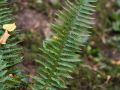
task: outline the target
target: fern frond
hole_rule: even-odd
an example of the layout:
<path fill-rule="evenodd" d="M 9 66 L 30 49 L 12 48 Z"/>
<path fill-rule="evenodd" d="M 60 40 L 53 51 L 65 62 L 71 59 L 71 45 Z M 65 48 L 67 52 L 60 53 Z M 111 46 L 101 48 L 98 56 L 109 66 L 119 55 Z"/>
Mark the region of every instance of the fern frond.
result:
<path fill-rule="evenodd" d="M 33 80 L 34 78 L 36 81 L 36 83 L 34 87 L 31 88 L 34 90 L 55 90 L 58 88 L 66 88 L 66 79 L 67 79 L 71 78 L 70 74 L 74 71 L 76 65 L 75 64 L 80 62 L 79 55 L 75 52 L 80 52 L 80 50 L 79 46 L 83 46 L 85 41 L 84 40 L 89 37 L 89 33 L 91 33 L 87 30 L 92 27 L 94 23 L 91 21 L 93 20 L 92 15 L 94 12 L 95 11 L 93 3 L 97 1 L 95 0 L 76 0 L 76 2 L 74 3 L 72 3 L 68 0 L 67 0 L 66 5 L 68 6 L 64 8 L 64 11 L 59 11 L 59 14 L 57 14 L 58 18 L 61 21 L 57 21 L 55 25 L 54 23 L 52 26 L 52 29 L 54 33 L 53 38 L 46 40 L 43 44 L 43 48 L 40 49 L 42 53 L 40 56 L 41 59 L 36 61 L 39 63 L 40 63 L 40 69 L 38 73 L 38 76 L 33 76 Z"/>
<path fill-rule="evenodd" d="M 8 90 L 17 86 L 21 82 L 20 80 L 15 78 L 9 77 L 9 74 L 13 74 L 11 73 L 11 69 L 13 72 L 13 66 L 17 64 L 22 61 L 22 57 L 20 55 L 20 50 L 22 49 L 17 47 L 18 42 L 16 42 L 17 36 L 16 37 L 17 32 L 15 31 L 16 32 L 11 32 L 10 35 L 12 35 L 8 38 L 7 43 L 7 44 L 2 45 L 1 43 L 0 46 L 0 90 Z M 4 31 L 2 27 L 5 24 L 9 24 L 15 22 L 13 21 L 14 19 L 12 17 L 12 10 L 9 8 L 7 7 L 9 6 L 7 2 L 7 0 L 0 0 L 0 36 L 3 35 Z"/>
<path fill-rule="evenodd" d="M 16 38 L 18 37 L 15 36 L 16 32 L 12 32 L 10 37 L 7 42 L 8 43 L 4 45 L 0 45 L 0 55 L 4 56 L 2 58 L 2 60 L 6 62 L 8 67 L 18 64 L 20 61 L 21 63 L 22 58 L 20 58 L 20 48 L 17 47 L 18 42 L 16 42 Z M 7 0 L 0 0 L 0 35 L 1 35 L 4 33 L 4 29 L 3 31 L 2 27 L 4 24 L 8 24 L 13 22 L 13 19 L 11 13 L 12 15 L 12 11 L 9 7 L 8 9 L 8 5 Z"/>
<path fill-rule="evenodd" d="M 18 88 L 17 83 L 18 85 L 22 82 L 14 79 L 16 78 L 12 78 L 12 74 L 10 74 L 10 72 L 7 68 L 7 66 L 6 61 L 5 63 L 2 59 L 2 57 L 0 54 L 0 90 L 11 90 L 11 88 L 17 88 L 17 86 Z"/>

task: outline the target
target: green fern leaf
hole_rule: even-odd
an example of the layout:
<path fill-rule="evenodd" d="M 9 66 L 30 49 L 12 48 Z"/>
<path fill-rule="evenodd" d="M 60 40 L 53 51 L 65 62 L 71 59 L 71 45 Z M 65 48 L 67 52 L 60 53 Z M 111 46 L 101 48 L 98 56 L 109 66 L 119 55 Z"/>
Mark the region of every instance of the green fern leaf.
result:
<path fill-rule="evenodd" d="M 15 31 L 16 32 L 11 32 L 10 35 L 12 35 L 8 38 L 7 43 L 7 44 L 2 45 L 1 43 L 0 46 L 0 90 L 8 90 L 17 86 L 17 84 L 18 84 L 22 81 L 17 81 L 17 79 L 15 78 L 10 77 L 9 75 L 12 74 L 11 71 L 12 69 L 13 71 L 13 66 L 14 66 L 22 61 L 22 57 L 20 56 L 20 52 L 21 48 L 18 48 L 17 45 L 19 42 L 16 42 L 17 36 L 16 37 L 17 32 Z M 9 6 L 7 0 L 0 0 L 0 36 L 3 35 L 4 31 L 2 27 L 5 24 L 9 24 L 14 22 L 14 19 L 12 17 L 12 10 L 9 8 L 7 7 Z"/>
<path fill-rule="evenodd" d="M 43 42 L 43 48 L 39 50 L 43 53 L 40 56 L 41 59 L 36 61 L 40 64 L 40 69 L 38 73 L 38 76 L 34 76 L 33 78 L 36 82 L 36 83 L 32 89 L 35 90 L 55 90 L 58 88 L 66 88 L 66 79 L 71 78 L 70 74 L 73 72 L 76 65 L 75 64 L 80 62 L 79 55 L 76 54 L 76 52 L 80 52 L 80 50 L 79 46 L 84 46 L 85 38 L 87 38 L 89 37 L 89 33 L 88 29 L 93 27 L 94 22 L 91 21 L 93 20 L 92 16 L 95 10 L 95 6 L 92 4 L 97 1 L 95 0 L 76 0 L 76 2 L 74 3 L 72 3 L 68 0 L 67 0 L 66 5 L 68 7 L 64 7 L 64 11 L 59 11 L 59 14 L 57 14 L 58 18 L 61 21 L 56 21 L 56 24 L 53 24 L 52 27 L 53 33 L 54 31 L 53 38 L 48 39 Z"/>
<path fill-rule="evenodd" d="M 4 56 L 2 57 L 2 61 L 3 60 L 7 63 L 7 67 L 8 67 L 18 64 L 20 61 L 21 63 L 22 58 L 20 58 L 20 49 L 22 48 L 18 48 L 17 45 L 19 42 L 16 42 L 16 35 L 15 37 L 16 33 L 17 32 L 12 32 L 10 38 L 8 39 L 7 44 L 3 45 L 0 45 L 0 55 Z M 11 14 L 12 13 L 11 9 L 7 8 L 8 6 L 8 4 L 6 0 L 0 0 L 0 34 L 1 36 L 4 32 L 4 29 L 3 31 L 2 27 L 4 24 L 8 24 L 13 22 L 13 18 L 10 17 L 12 17 Z"/>
<path fill-rule="evenodd" d="M 2 57 L 0 54 L 0 86 L 1 90 L 6 90 L 5 82 L 10 78 L 7 76 L 6 77 L 7 72 L 6 68 L 7 66 L 5 62 L 3 62 Z"/>

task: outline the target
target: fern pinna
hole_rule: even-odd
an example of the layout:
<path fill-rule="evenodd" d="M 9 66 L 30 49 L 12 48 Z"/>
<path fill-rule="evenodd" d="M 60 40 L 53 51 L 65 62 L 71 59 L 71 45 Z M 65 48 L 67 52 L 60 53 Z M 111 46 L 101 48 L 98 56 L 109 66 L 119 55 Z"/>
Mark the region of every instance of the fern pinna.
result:
<path fill-rule="evenodd" d="M 83 46 L 85 38 L 89 36 L 89 32 L 88 29 L 92 27 L 94 23 L 91 21 L 95 18 L 92 18 L 92 16 L 95 10 L 95 6 L 92 4 L 97 1 L 95 0 L 75 0 L 75 3 L 73 3 L 68 0 L 66 2 L 67 7 L 63 9 L 65 10 L 64 11 L 60 11 L 57 15 L 60 21 L 57 21 L 55 25 L 54 23 L 52 26 L 53 33 L 54 31 L 53 38 L 48 39 L 43 42 L 43 48 L 40 49 L 42 54 L 40 54 L 40 60 L 35 60 L 40 64 L 39 69 L 38 76 L 33 76 L 33 78 L 36 82 L 36 83 L 32 89 L 35 90 L 55 90 L 59 88 L 66 88 L 66 83 L 67 79 L 71 78 L 70 74 L 72 73 L 75 68 L 75 63 L 79 63 L 80 62 L 79 55 L 75 52 L 80 52 L 80 50 L 79 46 Z"/>
<path fill-rule="evenodd" d="M 6 67 L 7 67 L 6 63 L 2 60 L 2 56 L 0 54 L 0 86 L 1 90 L 5 90 L 6 84 L 5 86 L 5 82 L 8 80 L 8 76 L 6 76 L 7 72 Z"/>
<path fill-rule="evenodd" d="M 8 90 L 8 88 L 15 87 L 10 84 L 14 84 L 12 83 L 16 81 L 14 79 L 9 77 L 9 74 L 13 74 L 10 72 L 13 71 L 11 67 L 12 67 L 20 62 L 21 62 L 22 58 L 20 56 L 20 48 L 17 47 L 17 43 L 19 42 L 16 42 L 16 35 L 15 37 L 16 32 L 12 32 L 10 33 L 11 35 L 8 39 L 6 44 L 0 44 L 0 88 L 1 88 L 0 90 Z M 10 8 L 8 8 L 9 4 L 8 6 L 7 0 L 0 0 L 0 36 L 2 36 L 5 31 L 4 31 L 2 26 L 6 24 L 13 23 L 12 12 Z M 3 85 L 6 85 L 3 89 L 2 88 Z M 1 85 L 2 83 L 2 87 Z"/>

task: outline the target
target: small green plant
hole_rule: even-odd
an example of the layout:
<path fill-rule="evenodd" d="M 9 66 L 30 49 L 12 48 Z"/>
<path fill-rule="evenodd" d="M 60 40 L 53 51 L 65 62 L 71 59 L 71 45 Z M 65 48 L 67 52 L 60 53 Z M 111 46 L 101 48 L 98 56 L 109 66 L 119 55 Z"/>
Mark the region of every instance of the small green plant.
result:
<path fill-rule="evenodd" d="M 110 29 L 111 29 L 110 33 L 113 34 L 110 38 L 109 40 L 108 38 L 108 44 L 109 44 L 119 49 L 117 50 L 120 50 L 119 41 L 120 43 L 120 15 L 119 8 L 117 11 L 117 9 L 113 11 L 110 17 L 110 21 L 111 25 Z M 119 0 L 118 0 L 117 4 L 119 4 Z M 119 7 L 120 7 L 120 6 L 119 5 Z"/>

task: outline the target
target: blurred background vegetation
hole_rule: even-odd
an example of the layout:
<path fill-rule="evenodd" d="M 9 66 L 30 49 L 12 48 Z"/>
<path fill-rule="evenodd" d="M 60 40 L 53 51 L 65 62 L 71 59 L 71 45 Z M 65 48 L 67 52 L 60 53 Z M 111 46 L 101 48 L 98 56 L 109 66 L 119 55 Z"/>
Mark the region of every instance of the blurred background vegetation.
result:
<path fill-rule="evenodd" d="M 94 15 L 96 24 L 94 28 L 95 29 L 89 30 L 92 32 L 90 40 L 87 42 L 85 48 L 83 48 L 83 50 L 80 54 L 82 59 L 81 60 L 81 64 L 79 64 L 77 68 L 73 74 L 72 73 L 73 78 L 68 84 L 68 89 L 64 89 L 67 90 L 120 90 L 120 0 L 98 0 L 97 7 L 96 6 L 97 11 Z M 64 7 L 65 0 L 10 0 L 11 4 L 15 5 L 14 6 L 14 14 L 18 28 L 19 28 L 21 33 L 19 38 L 21 41 L 20 45 L 23 49 L 24 60 L 23 63 L 18 65 L 18 67 L 22 67 L 22 68 L 26 73 L 31 74 L 35 74 L 36 66 L 35 62 L 34 62 L 37 57 L 37 53 L 39 52 L 38 48 L 42 45 L 42 40 L 43 40 L 48 36 L 50 35 L 50 23 L 54 22 L 56 17 L 55 13 L 56 14 L 58 10 L 62 10 L 63 5 Z M 73 1 L 74 3 L 74 0 L 70 0 Z"/>

